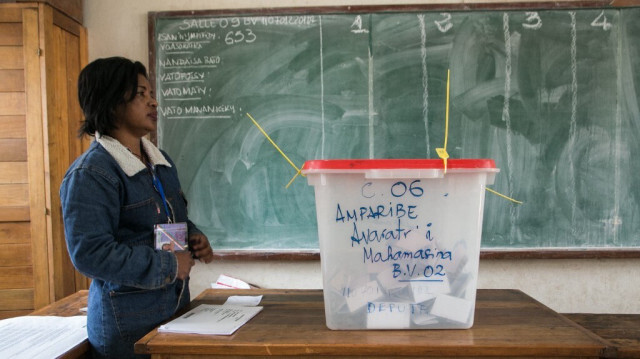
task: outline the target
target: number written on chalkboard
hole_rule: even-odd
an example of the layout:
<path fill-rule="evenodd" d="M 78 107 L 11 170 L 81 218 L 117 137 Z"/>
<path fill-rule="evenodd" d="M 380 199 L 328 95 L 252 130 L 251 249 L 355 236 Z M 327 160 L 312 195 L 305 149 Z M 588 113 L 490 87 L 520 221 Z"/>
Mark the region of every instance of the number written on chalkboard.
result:
<path fill-rule="evenodd" d="M 527 22 L 523 24 L 523 27 L 528 29 L 532 29 L 536 30 L 541 28 L 542 26 L 542 21 L 538 13 L 539 12 L 527 12 L 525 13 Z"/>
<path fill-rule="evenodd" d="M 246 29 L 243 31 L 241 30 L 228 32 L 225 37 L 225 43 L 228 45 L 232 45 L 240 43 L 253 43 L 257 37 L 251 29 Z"/>
<path fill-rule="evenodd" d="M 527 29 L 537 30 L 541 28 L 543 24 L 542 20 L 538 12 L 526 12 L 525 14 L 526 18 L 525 23 L 522 24 L 523 27 Z M 591 26 L 596 27 L 601 27 L 605 32 L 611 29 L 613 25 L 609 22 L 603 9 L 598 16 L 591 22 Z"/>
<path fill-rule="evenodd" d="M 366 33 L 370 32 L 366 29 L 363 29 L 362 26 L 362 18 L 359 14 L 354 21 L 351 26 L 351 32 L 358 34 Z"/>
<path fill-rule="evenodd" d="M 602 27 L 603 30 L 606 31 L 610 30 L 613 25 L 612 24 L 608 22 L 607 18 L 604 14 L 604 10 L 602 10 L 598 17 L 592 21 L 591 26 L 596 27 Z"/>
<path fill-rule="evenodd" d="M 444 18 L 440 20 L 435 20 L 434 22 L 440 32 L 445 33 L 450 30 L 453 26 L 453 25 L 451 21 L 452 17 L 450 13 L 441 13 L 441 16 Z"/>

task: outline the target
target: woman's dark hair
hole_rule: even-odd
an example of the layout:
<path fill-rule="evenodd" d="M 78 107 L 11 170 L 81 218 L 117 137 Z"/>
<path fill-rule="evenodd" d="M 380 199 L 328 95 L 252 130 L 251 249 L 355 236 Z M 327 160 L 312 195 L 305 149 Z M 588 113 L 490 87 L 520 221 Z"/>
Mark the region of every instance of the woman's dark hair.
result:
<path fill-rule="evenodd" d="M 85 119 L 79 130 L 79 136 L 86 134 L 93 136 L 97 133 L 108 135 L 117 127 L 115 113 L 118 105 L 131 101 L 135 97 L 138 84 L 138 73 L 148 78 L 146 68 L 142 63 L 121 57 L 109 57 L 95 60 L 86 66 L 80 73 L 78 81 L 78 97 Z"/>

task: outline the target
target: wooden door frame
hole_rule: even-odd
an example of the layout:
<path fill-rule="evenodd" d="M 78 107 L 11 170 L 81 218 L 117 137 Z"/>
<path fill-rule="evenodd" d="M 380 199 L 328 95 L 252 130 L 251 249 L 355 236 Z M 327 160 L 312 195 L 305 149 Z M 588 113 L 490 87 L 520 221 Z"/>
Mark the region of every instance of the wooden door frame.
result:
<path fill-rule="evenodd" d="M 79 37 L 80 66 L 87 64 L 87 35 L 84 27 L 48 5 L 41 3 L 17 5 L 22 7 L 24 67 L 25 75 L 25 93 L 27 101 L 26 121 L 27 131 L 27 153 L 30 201 L 30 226 L 32 250 L 34 283 L 34 305 L 35 310 L 79 290 L 88 288 L 88 279 L 75 271 L 69 259 L 66 249 L 58 190 L 64 171 L 56 168 L 51 168 L 51 159 L 64 162 L 70 159 L 68 143 L 58 142 L 60 129 L 57 125 L 61 119 L 56 117 L 57 96 L 67 98 L 65 94 L 56 94 L 55 67 L 54 26 Z M 74 95 L 73 99 L 66 99 L 64 106 L 78 104 Z M 85 139 L 78 147 L 84 149 L 88 146 Z M 78 79 L 58 79 L 58 81 L 74 82 Z"/>

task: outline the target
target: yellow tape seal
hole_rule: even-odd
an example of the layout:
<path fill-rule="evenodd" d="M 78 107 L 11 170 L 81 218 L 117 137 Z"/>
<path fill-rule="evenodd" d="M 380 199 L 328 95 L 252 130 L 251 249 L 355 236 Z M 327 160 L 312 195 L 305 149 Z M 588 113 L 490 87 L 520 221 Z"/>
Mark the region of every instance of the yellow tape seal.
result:
<path fill-rule="evenodd" d="M 446 174 L 447 168 L 447 160 L 449 156 L 446 150 L 448 137 L 449 111 L 449 101 L 450 79 L 450 70 L 448 70 L 447 77 L 446 111 L 445 120 L 445 129 L 444 148 L 436 148 L 437 155 L 444 161 L 444 171 Z M 284 188 L 288 188 L 299 175 L 305 176 L 301 171 L 284 153 L 250 114 L 246 113 L 247 116 L 259 130 L 291 166 L 296 170 L 296 173 Z M 522 204 L 523 202 L 511 198 L 489 188 L 484 187 L 486 190 L 496 195 L 518 204 Z"/>
<path fill-rule="evenodd" d="M 284 188 L 288 188 L 293 182 L 298 175 L 302 175 L 304 177 L 305 175 L 301 173 L 301 171 L 284 153 L 263 129 L 253 117 L 249 113 L 245 113 L 253 123 L 267 139 L 276 149 L 292 167 L 296 170 L 296 174 L 294 176 Z"/>
<path fill-rule="evenodd" d="M 446 175 L 447 169 L 447 160 L 449 156 L 446 150 L 447 146 L 448 133 L 449 121 L 449 106 L 450 80 L 450 71 L 448 68 L 447 75 L 446 100 L 445 126 L 444 147 L 442 148 L 436 148 L 436 152 L 441 159 L 443 159 L 444 165 L 444 172 Z"/>
<path fill-rule="evenodd" d="M 439 157 L 443 160 L 444 164 L 444 172 L 446 175 L 447 169 L 447 159 L 450 157 L 446 150 L 448 137 L 449 117 L 450 90 L 450 89 L 450 71 L 448 68 L 447 75 L 446 100 L 445 125 L 444 147 L 435 149 Z M 519 204 L 524 203 L 509 197 L 489 188 L 484 187 L 486 190 L 494 194 L 513 202 Z"/>
<path fill-rule="evenodd" d="M 491 193 L 492 193 L 517 204 L 523 204 L 523 202 L 521 201 L 516 200 L 500 193 L 494 190 L 485 187 L 485 189 Z"/>

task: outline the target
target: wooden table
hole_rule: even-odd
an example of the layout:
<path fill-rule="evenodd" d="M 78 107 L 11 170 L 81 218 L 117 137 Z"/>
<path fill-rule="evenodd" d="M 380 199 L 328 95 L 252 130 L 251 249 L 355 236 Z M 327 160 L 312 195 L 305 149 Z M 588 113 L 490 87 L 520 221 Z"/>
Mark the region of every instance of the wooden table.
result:
<path fill-rule="evenodd" d="M 88 290 L 82 290 L 31 313 L 30 315 L 53 316 L 69 316 L 86 315 L 86 312 L 80 310 L 87 306 Z M 86 358 L 90 357 L 90 345 L 87 339 L 81 343 L 77 345 L 59 358 L 68 359 Z"/>
<path fill-rule="evenodd" d="M 610 342 L 617 358 L 640 358 L 640 315 L 634 314 L 562 314 L 567 318 L 588 329 L 602 338 Z"/>
<path fill-rule="evenodd" d="M 467 330 L 383 330 L 333 331 L 326 328 L 322 290 L 220 290 L 208 289 L 192 301 L 191 308 L 201 304 L 221 304 L 231 295 L 264 295 L 262 302 L 263 311 L 231 336 L 218 336 L 151 332 L 136 343 L 135 348 L 137 353 L 151 354 L 153 358 L 192 358 L 210 356 L 236 357 L 263 356 L 383 357 L 387 358 L 412 356 L 419 357 L 435 356 L 440 357 L 572 357 L 595 358 L 612 356 L 611 344 L 518 290 L 478 290 L 474 326 Z"/>

